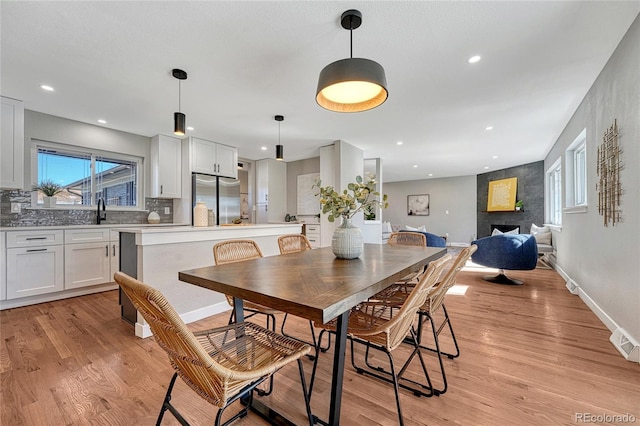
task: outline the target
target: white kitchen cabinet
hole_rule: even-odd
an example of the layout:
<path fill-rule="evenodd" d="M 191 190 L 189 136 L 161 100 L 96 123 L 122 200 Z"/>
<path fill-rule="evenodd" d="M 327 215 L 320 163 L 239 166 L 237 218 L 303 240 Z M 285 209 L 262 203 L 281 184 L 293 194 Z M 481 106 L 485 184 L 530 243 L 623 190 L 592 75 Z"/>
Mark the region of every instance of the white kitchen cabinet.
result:
<path fill-rule="evenodd" d="M 287 182 L 286 163 L 272 159 L 264 159 L 256 161 L 256 185 L 257 189 L 256 212 L 256 223 L 282 223 L 286 214 L 286 207 L 287 203 L 286 192 Z"/>
<path fill-rule="evenodd" d="M 193 137 L 183 140 L 183 144 L 187 144 L 189 148 L 188 152 L 190 157 L 191 172 L 222 176 L 226 177 L 237 178 L 237 167 L 238 157 L 237 148 Z"/>
<path fill-rule="evenodd" d="M 64 251 L 62 231 L 56 230 L 54 231 L 10 231 L 6 233 L 6 299 L 13 299 L 61 291 L 64 287 Z"/>
<path fill-rule="evenodd" d="M 313 249 L 321 247 L 320 241 L 321 231 L 321 225 L 317 224 L 305 224 L 305 234 L 310 243 L 310 244 Z"/>
<path fill-rule="evenodd" d="M 106 228 L 96 228 L 92 229 L 81 229 L 65 230 L 64 290 L 106 283 L 112 281 L 110 272 L 111 268 L 110 230 Z"/>
<path fill-rule="evenodd" d="M 0 300 L 6 300 L 6 243 L 5 232 L 0 232 Z"/>
<path fill-rule="evenodd" d="M 24 109 L 22 101 L 4 97 L 1 97 L 0 151 L 0 188 L 22 189 L 24 182 Z"/>
<path fill-rule="evenodd" d="M 181 140 L 176 138 L 163 135 L 157 135 L 151 138 L 150 153 L 150 187 L 149 196 L 153 198 L 180 198 L 182 193 L 181 182 Z"/>

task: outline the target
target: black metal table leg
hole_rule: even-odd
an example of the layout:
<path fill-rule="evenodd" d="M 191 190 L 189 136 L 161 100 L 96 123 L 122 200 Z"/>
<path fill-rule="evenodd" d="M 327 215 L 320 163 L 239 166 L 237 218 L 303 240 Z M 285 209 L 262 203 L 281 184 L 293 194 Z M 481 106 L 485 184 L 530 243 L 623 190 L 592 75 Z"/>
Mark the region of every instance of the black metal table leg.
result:
<path fill-rule="evenodd" d="M 346 346 L 347 332 L 347 328 L 349 316 L 349 310 L 338 317 L 336 328 L 336 339 L 334 353 L 334 359 L 331 392 L 331 400 L 329 418 L 329 425 L 334 426 L 340 425 L 340 420 L 342 393 L 344 374 L 344 369 Z"/>

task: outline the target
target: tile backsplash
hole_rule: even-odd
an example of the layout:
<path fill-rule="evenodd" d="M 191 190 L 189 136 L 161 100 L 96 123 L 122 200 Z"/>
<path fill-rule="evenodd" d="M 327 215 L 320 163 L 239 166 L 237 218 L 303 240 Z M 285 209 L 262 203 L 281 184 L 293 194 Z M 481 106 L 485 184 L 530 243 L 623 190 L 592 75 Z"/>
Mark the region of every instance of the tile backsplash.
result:
<path fill-rule="evenodd" d="M 80 210 L 66 209 L 62 206 L 49 209 L 31 207 L 31 191 L 11 190 L 0 190 L 0 227 L 37 226 L 82 225 L 91 225 L 96 224 L 96 210 Z M 147 218 L 150 212 L 154 211 L 158 213 L 162 223 L 173 223 L 173 200 L 166 199 L 145 198 L 145 211 L 117 211 L 106 208 L 108 218 L 102 223 L 107 224 L 125 224 L 148 223 Z M 11 213 L 11 203 L 20 203 L 20 213 Z M 171 214 L 164 214 L 164 207 L 170 207 Z"/>

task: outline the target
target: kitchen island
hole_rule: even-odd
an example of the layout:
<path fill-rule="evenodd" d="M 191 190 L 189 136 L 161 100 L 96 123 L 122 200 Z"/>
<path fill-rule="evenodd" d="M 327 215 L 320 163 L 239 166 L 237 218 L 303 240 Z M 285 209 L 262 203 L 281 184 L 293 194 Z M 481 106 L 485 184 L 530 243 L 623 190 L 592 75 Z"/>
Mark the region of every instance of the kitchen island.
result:
<path fill-rule="evenodd" d="M 212 246 L 218 242 L 233 239 L 251 239 L 257 242 L 264 256 L 279 255 L 277 240 L 280 235 L 302 233 L 302 224 L 288 224 L 226 225 L 211 227 L 192 227 L 188 226 L 153 228 L 139 227 L 114 228 L 120 232 L 120 270 L 161 291 L 174 307 L 186 324 L 231 309 L 224 295 L 179 281 L 178 272 L 183 270 L 214 265 Z M 135 325 L 135 335 L 139 337 L 148 337 L 152 334 L 148 325 L 136 311 L 123 293 L 121 293 L 122 317 Z"/>

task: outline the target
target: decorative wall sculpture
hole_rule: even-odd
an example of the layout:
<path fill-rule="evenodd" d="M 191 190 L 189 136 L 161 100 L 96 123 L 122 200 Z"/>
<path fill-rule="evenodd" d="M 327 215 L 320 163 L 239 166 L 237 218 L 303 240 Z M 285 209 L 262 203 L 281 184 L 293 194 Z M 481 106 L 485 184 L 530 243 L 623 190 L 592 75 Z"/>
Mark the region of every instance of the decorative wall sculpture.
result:
<path fill-rule="evenodd" d="M 514 211 L 515 207 L 517 188 L 517 177 L 513 177 L 489 182 L 488 194 L 487 211 Z"/>
<path fill-rule="evenodd" d="M 610 221 L 614 227 L 616 223 L 621 221 L 622 217 L 620 206 L 620 197 L 622 193 L 622 186 L 620 180 L 620 172 L 623 168 L 620 158 L 622 151 L 618 144 L 618 136 L 617 119 L 609 129 L 604 132 L 603 141 L 597 151 L 597 172 L 599 180 L 596 186 L 598 193 L 598 213 L 603 216 L 604 222 L 604 226 L 608 226 Z"/>

